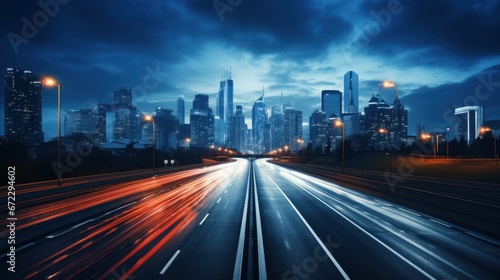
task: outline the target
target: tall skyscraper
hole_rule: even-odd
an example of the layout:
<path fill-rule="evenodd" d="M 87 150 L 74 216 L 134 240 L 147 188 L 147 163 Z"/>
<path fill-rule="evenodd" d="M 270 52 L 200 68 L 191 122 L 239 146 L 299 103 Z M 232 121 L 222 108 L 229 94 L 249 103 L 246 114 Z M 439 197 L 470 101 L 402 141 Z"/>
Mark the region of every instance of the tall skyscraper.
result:
<path fill-rule="evenodd" d="M 28 145 L 31 145 L 43 142 L 42 121 L 42 89 L 41 80 L 38 76 L 33 74 L 28 70 L 22 70 L 14 68 L 7 68 L 4 81 L 5 97 L 4 103 L 5 113 L 5 136 L 7 141 L 16 140 L 22 141 Z"/>
<path fill-rule="evenodd" d="M 157 149 L 164 150 L 171 148 L 175 148 L 177 145 L 177 137 L 179 121 L 173 114 L 173 110 L 168 109 L 164 109 L 160 107 L 155 110 L 156 142 Z"/>
<path fill-rule="evenodd" d="M 177 100 L 177 117 L 179 121 L 180 124 L 185 124 L 185 103 L 184 96 L 179 96 Z"/>
<path fill-rule="evenodd" d="M 252 109 L 252 128 L 254 152 L 258 154 L 269 152 L 265 150 L 265 137 L 266 133 L 265 128 L 268 120 L 267 113 L 267 108 L 264 102 L 264 88 L 262 94 L 255 102 Z"/>
<path fill-rule="evenodd" d="M 329 124 L 327 120 L 326 115 L 323 111 L 319 110 L 315 110 L 311 115 L 309 119 L 309 131 L 310 131 L 309 135 L 312 146 L 314 149 L 318 146 L 324 148 L 326 144 L 327 140 L 327 132 Z"/>
<path fill-rule="evenodd" d="M 303 119 L 302 115 L 302 111 L 292 109 L 288 109 L 284 111 L 284 135 L 285 145 L 288 145 L 292 151 L 297 151 L 303 146 L 296 141 L 299 139 L 303 139 L 302 123 Z"/>
<path fill-rule="evenodd" d="M 270 130 L 270 150 L 274 150 L 285 146 L 284 133 L 284 115 L 282 110 L 282 106 L 273 106 L 271 112 L 271 117 L 269 118 Z"/>
<path fill-rule="evenodd" d="M 483 106 L 466 106 L 464 107 L 460 107 L 455 109 L 455 116 L 457 116 L 457 120 L 455 125 L 458 133 L 459 138 L 463 137 L 469 145 L 479 136 L 481 125 L 482 127 L 484 119 Z"/>
<path fill-rule="evenodd" d="M 344 108 L 343 113 L 358 113 L 359 97 L 359 75 L 352 71 L 348 71 L 344 76 Z"/>
<path fill-rule="evenodd" d="M 197 94 L 193 100 L 193 104 L 190 115 L 191 141 L 191 145 L 197 147 L 208 147 L 213 144 L 214 136 L 214 119 L 213 112 L 211 108 L 209 108 L 209 96 L 205 94 Z"/>
<path fill-rule="evenodd" d="M 231 76 L 231 66 L 226 76 L 224 72 L 224 68 L 222 66 L 221 73 L 221 79 L 218 92 L 216 96 L 216 112 L 215 116 L 218 120 L 216 122 L 216 126 L 220 129 L 215 129 L 217 134 L 220 134 L 214 137 L 219 140 L 219 144 L 226 145 L 228 140 L 229 134 L 229 118 L 233 115 L 234 111 L 233 95 L 234 83 Z"/>
<path fill-rule="evenodd" d="M 401 144 L 406 142 L 408 136 L 407 134 L 408 112 L 400 102 L 397 97 L 393 106 L 388 105 L 382 97 L 378 93 L 377 96 L 372 95 L 368 107 L 364 107 L 364 126 L 365 132 L 369 137 L 369 145 L 377 149 L 381 149 L 390 148 L 399 149 Z M 380 133 L 380 128 L 386 129 L 388 133 Z"/>
<path fill-rule="evenodd" d="M 340 91 L 336 90 L 323 90 L 322 93 L 321 106 L 321 110 L 326 113 L 326 117 L 331 119 L 333 114 L 334 115 L 336 119 L 341 117 L 342 109 L 342 94 Z"/>
<path fill-rule="evenodd" d="M 120 88 L 114 91 L 114 100 L 113 104 L 110 109 L 114 112 L 114 120 L 113 139 L 117 140 L 120 139 L 128 139 L 135 140 L 140 139 L 140 118 L 137 112 L 137 108 L 132 105 L 132 90 L 129 88 Z M 109 141 L 110 139 L 106 139 Z"/>
<path fill-rule="evenodd" d="M 92 144 L 99 145 L 105 142 L 105 116 L 106 118 L 104 107 L 101 111 L 98 106 L 97 108 L 85 109 L 71 110 L 67 111 L 64 120 L 64 135 L 67 136 L 79 133 L 83 133 L 88 135 L 90 139 L 94 139 Z"/>
<path fill-rule="evenodd" d="M 228 147 L 237 149 L 239 152 L 243 151 L 246 145 L 246 135 L 247 127 L 245 123 L 245 117 L 243 113 L 243 109 L 242 106 L 238 105 L 234 114 L 234 115 L 229 117 L 229 140 Z"/>

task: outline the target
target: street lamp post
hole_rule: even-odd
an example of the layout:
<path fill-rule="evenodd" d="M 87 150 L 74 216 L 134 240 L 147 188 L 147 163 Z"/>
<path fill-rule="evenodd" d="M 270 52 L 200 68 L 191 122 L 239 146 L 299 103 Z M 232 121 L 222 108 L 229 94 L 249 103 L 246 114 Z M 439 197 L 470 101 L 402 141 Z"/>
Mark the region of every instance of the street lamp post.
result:
<path fill-rule="evenodd" d="M 185 138 L 184 142 L 185 146 L 185 159 L 184 164 L 187 164 L 187 144 L 192 140 L 189 138 Z"/>
<path fill-rule="evenodd" d="M 299 138 L 297 139 L 297 143 L 301 145 L 301 149 L 303 153 L 304 159 L 304 164 L 305 162 L 305 152 L 303 147 L 304 141 L 303 139 Z"/>
<path fill-rule="evenodd" d="M 342 174 L 344 174 L 345 170 L 345 154 L 344 137 L 344 123 L 342 121 L 338 120 L 335 121 L 335 126 L 338 127 L 342 126 Z"/>
<path fill-rule="evenodd" d="M 44 84 L 49 87 L 57 86 L 57 94 L 58 102 L 57 106 L 58 114 L 58 175 L 58 186 L 62 186 L 61 164 L 61 84 L 54 79 L 52 78 L 45 78 L 43 81 Z"/>
<path fill-rule="evenodd" d="M 447 143 L 446 155 L 447 161 L 449 158 L 449 138 L 448 133 L 450 129 L 451 128 L 447 127 L 446 136 L 446 145 Z"/>
<path fill-rule="evenodd" d="M 214 145 L 211 145 L 209 148 L 209 158 L 211 158 L 211 151 L 214 147 Z"/>
<path fill-rule="evenodd" d="M 391 151 L 392 149 L 391 145 L 388 145 L 389 164 L 389 178 L 391 178 L 392 174 L 392 158 Z M 389 136 L 388 138 L 389 131 L 387 129 L 381 128 L 379 129 L 379 133 L 387 135 L 386 136 L 386 141 L 389 142 Z"/>
<path fill-rule="evenodd" d="M 152 123 L 152 137 L 153 135 L 152 144 L 152 148 L 153 164 L 152 162 L 153 170 L 153 177 L 155 177 L 156 176 L 155 171 L 155 153 L 156 147 L 155 124 L 155 118 L 151 115 L 145 116 L 145 118 L 146 121 L 151 121 Z"/>

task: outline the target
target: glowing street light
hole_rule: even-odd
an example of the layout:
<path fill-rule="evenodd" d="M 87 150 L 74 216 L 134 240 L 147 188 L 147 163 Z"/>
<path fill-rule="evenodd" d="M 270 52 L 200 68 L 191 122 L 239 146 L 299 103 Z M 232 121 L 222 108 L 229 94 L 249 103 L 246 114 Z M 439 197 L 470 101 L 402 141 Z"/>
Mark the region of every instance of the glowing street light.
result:
<path fill-rule="evenodd" d="M 58 110 L 58 186 L 62 186 L 61 164 L 61 84 L 55 80 L 56 79 L 49 77 L 47 77 L 43 79 L 43 84 L 48 87 L 52 87 L 57 86 L 57 90 L 58 104 L 57 106 Z"/>
<path fill-rule="evenodd" d="M 338 120 L 335 121 L 335 126 L 338 127 L 342 127 L 342 173 L 344 174 L 345 165 L 345 161 L 344 157 L 345 153 L 344 140 L 344 123 L 342 121 Z"/>
<path fill-rule="evenodd" d="M 434 141 L 434 139 L 431 134 L 427 133 L 423 133 L 422 135 L 421 133 L 421 139 L 425 141 L 426 140 L 431 140 L 431 142 L 433 145 L 433 154 L 434 158 L 436 158 L 437 144 L 438 140 L 438 135 L 436 135 L 436 141 Z"/>
<path fill-rule="evenodd" d="M 211 151 L 214 147 L 214 145 L 211 145 L 209 148 L 209 158 L 211 158 Z"/>
<path fill-rule="evenodd" d="M 187 144 L 191 142 L 191 139 L 190 138 L 186 138 L 184 139 L 185 151 L 185 159 L 184 164 L 188 163 L 187 162 L 187 155 L 186 157 L 187 151 L 186 153 L 187 149 Z"/>
<path fill-rule="evenodd" d="M 496 149 L 497 143 L 496 145 L 497 137 L 496 130 L 494 130 L 488 127 L 482 127 L 480 130 L 481 133 L 489 132 L 493 132 L 494 140 L 494 156 L 496 164 L 497 165 L 498 165 L 498 161 L 497 148 Z"/>
<path fill-rule="evenodd" d="M 143 118 L 147 121 L 151 121 L 152 123 L 153 136 L 152 143 L 153 141 L 152 146 L 153 164 L 153 177 L 155 177 L 155 153 L 156 147 L 155 124 L 155 118 L 151 115 L 147 115 Z"/>
<path fill-rule="evenodd" d="M 392 156 L 391 152 L 392 148 L 389 144 L 388 152 L 389 158 L 389 178 L 391 177 L 392 173 Z M 388 137 L 389 133 L 388 129 L 382 128 L 380 128 L 378 132 L 381 134 L 385 134 L 386 136 L 386 141 L 389 141 L 390 138 Z"/>
<path fill-rule="evenodd" d="M 388 88 L 395 87 L 396 89 L 396 99 L 398 99 L 398 88 L 397 84 L 396 84 L 392 81 L 383 81 L 382 83 L 382 87 L 384 88 Z"/>

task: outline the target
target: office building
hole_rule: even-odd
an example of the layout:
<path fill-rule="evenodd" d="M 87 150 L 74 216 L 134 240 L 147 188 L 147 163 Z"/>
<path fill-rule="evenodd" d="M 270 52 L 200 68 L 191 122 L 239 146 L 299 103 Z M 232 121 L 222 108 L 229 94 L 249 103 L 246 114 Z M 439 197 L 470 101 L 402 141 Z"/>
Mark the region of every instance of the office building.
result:
<path fill-rule="evenodd" d="M 302 125 L 302 111 L 292 109 L 288 109 L 284 111 L 284 135 L 285 145 L 289 146 L 292 151 L 296 152 L 301 149 L 302 145 L 297 142 L 298 138 L 303 140 Z"/>
<path fill-rule="evenodd" d="M 21 141 L 28 145 L 38 144 L 43 142 L 42 122 L 42 86 L 40 77 L 31 73 L 31 71 L 7 67 L 4 82 L 5 97 L 4 101 L 5 123 L 5 137 L 7 141 Z M 56 122 L 53 126 L 57 126 Z"/>
<path fill-rule="evenodd" d="M 311 115 L 309 119 L 309 136 L 310 142 L 313 148 L 320 147 L 324 149 L 327 142 L 327 132 L 329 124 L 328 120 L 327 120 L 325 112 L 319 110 L 315 110 Z"/>
<path fill-rule="evenodd" d="M 285 146 L 284 137 L 284 115 L 282 111 L 282 106 L 273 106 L 271 111 L 271 115 L 269 119 L 270 130 L 269 134 L 270 140 L 270 149 L 271 151 Z"/>
<path fill-rule="evenodd" d="M 359 75 L 352 71 L 348 71 L 344 76 L 344 99 L 343 97 L 344 104 L 344 108 L 343 112 L 351 114 L 354 113 L 358 113 L 359 97 Z"/>
<path fill-rule="evenodd" d="M 464 107 L 460 107 L 455 109 L 456 123 L 455 125 L 457 129 L 459 139 L 463 137 L 469 145 L 479 136 L 481 125 L 482 127 L 484 119 L 483 106 L 466 106 Z"/>
<path fill-rule="evenodd" d="M 198 94 L 194 97 L 192 108 L 190 112 L 190 130 L 191 146 L 198 147 L 208 147 L 213 144 L 214 138 L 214 117 L 213 112 L 211 108 L 209 108 L 209 96 L 205 94 Z"/>
<path fill-rule="evenodd" d="M 336 90 L 324 90 L 322 91 L 321 100 L 321 111 L 325 112 L 327 118 L 339 118 L 341 117 L 342 109 L 342 94 L 340 91 Z"/>
<path fill-rule="evenodd" d="M 234 114 L 234 115 L 229 117 L 229 138 L 228 147 L 231 148 L 236 149 L 241 152 L 245 149 L 246 145 L 246 135 L 247 127 L 245 123 L 245 117 L 243 113 L 243 109 L 242 106 L 238 105 Z"/>
<path fill-rule="evenodd" d="M 179 124 L 185 124 L 185 103 L 184 96 L 179 96 L 177 100 L 177 117 L 179 121 Z"/>
<path fill-rule="evenodd" d="M 266 125 L 268 121 L 267 108 L 264 102 L 264 88 L 263 93 L 255 102 L 252 108 L 252 134 L 254 150 L 255 153 L 258 154 L 266 153 L 265 147 Z"/>

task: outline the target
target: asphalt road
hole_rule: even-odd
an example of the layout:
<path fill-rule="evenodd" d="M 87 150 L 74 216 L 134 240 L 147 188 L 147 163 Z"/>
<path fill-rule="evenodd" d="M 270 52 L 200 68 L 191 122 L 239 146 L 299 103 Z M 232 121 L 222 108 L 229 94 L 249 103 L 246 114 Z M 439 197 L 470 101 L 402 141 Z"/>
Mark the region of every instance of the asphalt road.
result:
<path fill-rule="evenodd" d="M 0 279 L 294 279 L 425 279 L 496 279 L 500 273 L 500 241 L 479 234 L 402 206 L 351 190 L 344 187 L 272 164 L 263 159 L 252 161 L 239 159 L 234 162 L 125 183 L 89 190 L 68 190 L 68 196 L 40 193 L 38 197 L 30 197 L 23 203 L 19 202 L 16 259 L 16 273 L 7 272 L 6 230 L 0 233 L 2 249 Z"/>

